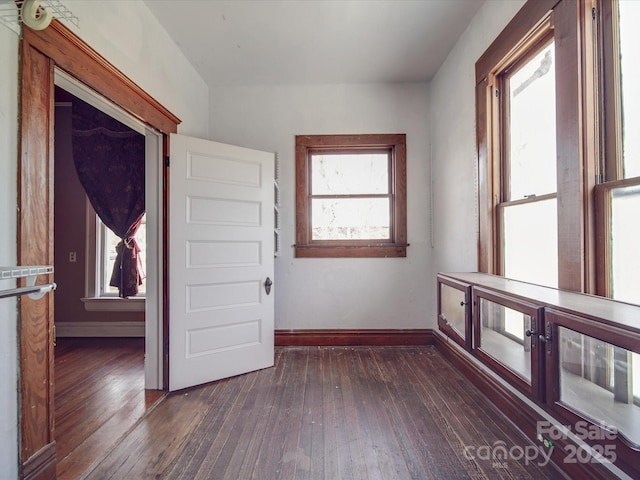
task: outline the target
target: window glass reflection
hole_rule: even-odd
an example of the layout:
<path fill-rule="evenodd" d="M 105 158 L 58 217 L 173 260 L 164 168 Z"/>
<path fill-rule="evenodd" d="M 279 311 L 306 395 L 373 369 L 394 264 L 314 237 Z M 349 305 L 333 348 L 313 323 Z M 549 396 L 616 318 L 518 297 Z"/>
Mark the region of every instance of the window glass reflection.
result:
<path fill-rule="evenodd" d="M 531 337 L 527 337 L 524 332 L 531 328 L 531 316 L 480 297 L 481 349 L 506 366 L 515 373 L 530 383 L 531 379 Z"/>
<path fill-rule="evenodd" d="M 638 388 L 639 377 L 637 372 L 638 354 L 560 326 L 558 330 L 558 342 L 560 358 L 560 402 L 580 412 L 593 421 L 613 427 L 636 444 L 640 444 L 640 409 L 638 405 L 640 392 Z"/>

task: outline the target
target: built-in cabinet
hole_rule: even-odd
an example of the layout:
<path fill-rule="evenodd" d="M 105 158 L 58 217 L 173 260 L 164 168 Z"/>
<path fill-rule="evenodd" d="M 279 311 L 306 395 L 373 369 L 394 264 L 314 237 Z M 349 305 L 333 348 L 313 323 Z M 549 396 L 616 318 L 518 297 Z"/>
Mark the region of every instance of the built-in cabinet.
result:
<path fill-rule="evenodd" d="M 575 449 L 573 461 L 609 461 L 636 479 L 640 474 L 640 306 L 589 295 L 563 291 L 480 273 L 440 273 L 438 277 L 438 327 L 443 334 L 556 419 L 566 430 L 538 428 L 538 439 L 552 445 L 555 436 L 568 437 L 591 446 L 591 451 Z"/>

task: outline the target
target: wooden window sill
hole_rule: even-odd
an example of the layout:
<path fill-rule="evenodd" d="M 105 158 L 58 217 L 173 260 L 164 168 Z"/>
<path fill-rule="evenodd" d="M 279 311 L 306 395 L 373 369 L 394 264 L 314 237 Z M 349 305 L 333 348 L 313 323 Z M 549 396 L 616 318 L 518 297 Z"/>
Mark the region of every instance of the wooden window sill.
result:
<path fill-rule="evenodd" d="M 391 244 L 387 245 L 311 245 L 295 245 L 295 256 L 298 258 L 346 258 L 350 257 L 357 258 L 369 258 L 406 257 L 406 249 L 408 245 L 402 245 Z"/>

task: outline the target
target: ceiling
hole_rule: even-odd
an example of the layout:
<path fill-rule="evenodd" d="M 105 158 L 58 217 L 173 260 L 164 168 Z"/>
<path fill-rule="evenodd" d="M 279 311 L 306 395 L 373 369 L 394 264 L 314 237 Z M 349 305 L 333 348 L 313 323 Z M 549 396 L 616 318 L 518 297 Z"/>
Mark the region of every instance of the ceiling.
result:
<path fill-rule="evenodd" d="M 249 85 L 429 82 L 484 0 L 161 0 L 145 0 L 146 4 L 209 86 L 224 85 Z"/>

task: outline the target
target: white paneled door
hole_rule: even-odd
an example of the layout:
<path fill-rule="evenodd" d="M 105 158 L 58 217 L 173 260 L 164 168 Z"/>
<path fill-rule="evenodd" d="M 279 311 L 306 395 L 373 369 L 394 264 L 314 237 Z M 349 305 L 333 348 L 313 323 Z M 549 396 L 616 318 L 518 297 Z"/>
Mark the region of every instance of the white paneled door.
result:
<path fill-rule="evenodd" d="M 274 295 L 271 285 L 274 275 L 274 154 L 178 135 L 170 136 L 169 299 L 169 387 L 172 391 L 272 366 L 274 359 Z"/>

